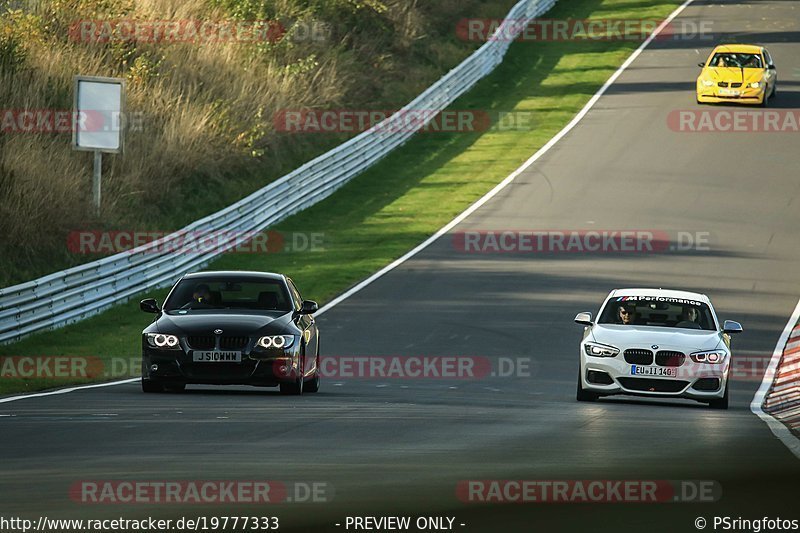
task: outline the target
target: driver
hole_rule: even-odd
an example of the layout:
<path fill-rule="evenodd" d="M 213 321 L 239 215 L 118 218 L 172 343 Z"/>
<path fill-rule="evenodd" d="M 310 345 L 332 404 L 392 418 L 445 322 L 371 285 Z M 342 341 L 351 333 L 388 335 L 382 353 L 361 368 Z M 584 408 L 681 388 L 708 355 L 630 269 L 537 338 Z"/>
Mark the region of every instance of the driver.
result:
<path fill-rule="evenodd" d="M 683 320 L 695 323 L 699 323 L 699 317 L 700 315 L 698 309 L 694 307 L 689 307 L 685 309 L 684 316 Z"/>
<path fill-rule="evenodd" d="M 212 305 L 211 300 L 211 293 L 210 288 L 205 282 L 197 285 L 194 289 L 191 300 L 182 307 L 185 308 L 193 308 Z"/>
<path fill-rule="evenodd" d="M 627 325 L 631 325 L 633 322 L 634 314 L 633 310 L 621 305 L 618 308 L 617 316 L 620 324 Z"/>
<path fill-rule="evenodd" d="M 725 56 L 720 56 L 717 61 L 717 67 L 728 67 L 728 62 Z"/>

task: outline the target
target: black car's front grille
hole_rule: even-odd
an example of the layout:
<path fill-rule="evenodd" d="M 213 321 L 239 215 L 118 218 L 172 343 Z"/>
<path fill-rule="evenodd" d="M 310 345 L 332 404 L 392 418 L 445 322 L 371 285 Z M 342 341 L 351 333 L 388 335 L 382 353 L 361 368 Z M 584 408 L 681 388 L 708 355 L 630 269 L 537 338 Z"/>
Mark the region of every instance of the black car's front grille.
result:
<path fill-rule="evenodd" d="M 683 365 L 686 357 L 684 353 L 673 351 L 663 350 L 656 353 L 655 360 L 656 364 L 660 366 L 673 367 L 679 367 Z"/>
<path fill-rule="evenodd" d="M 672 393 L 677 393 L 684 389 L 688 383 L 687 381 L 650 378 L 617 377 L 621 385 L 627 389 L 637 391 Z"/>
<path fill-rule="evenodd" d="M 223 336 L 219 338 L 219 349 L 224 350 L 242 350 L 246 347 L 249 340 L 247 336 Z M 212 350 L 216 348 L 216 340 L 215 336 L 188 336 L 187 341 L 190 348 L 198 350 Z"/>
<path fill-rule="evenodd" d="M 626 349 L 624 352 L 625 361 L 630 364 L 645 365 L 651 365 L 653 362 L 653 353 L 651 350 L 643 349 Z"/>
<path fill-rule="evenodd" d="M 220 350 L 241 350 L 245 348 L 247 344 L 249 339 L 245 336 L 225 336 L 220 338 Z"/>
<path fill-rule="evenodd" d="M 193 349 L 204 350 L 211 350 L 215 348 L 215 337 L 210 335 L 206 336 L 188 336 L 187 340 L 189 347 Z"/>

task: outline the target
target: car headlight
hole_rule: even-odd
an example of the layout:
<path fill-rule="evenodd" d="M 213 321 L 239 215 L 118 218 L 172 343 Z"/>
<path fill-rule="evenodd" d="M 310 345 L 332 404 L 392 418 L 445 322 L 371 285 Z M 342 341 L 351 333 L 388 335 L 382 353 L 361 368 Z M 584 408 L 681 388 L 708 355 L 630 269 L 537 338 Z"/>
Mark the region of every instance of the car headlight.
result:
<path fill-rule="evenodd" d="M 294 342 L 294 335 L 278 335 L 276 336 L 269 336 L 261 337 L 256 343 L 258 347 L 268 349 L 272 348 L 281 349 L 288 348 L 292 346 Z"/>
<path fill-rule="evenodd" d="M 702 80 L 702 84 L 706 87 L 709 87 L 714 85 L 714 82 L 711 80 Z"/>
<path fill-rule="evenodd" d="M 761 85 L 761 83 L 757 81 L 749 84 L 749 87 L 758 89 Z"/>
<path fill-rule="evenodd" d="M 694 362 L 699 363 L 718 364 L 724 361 L 726 352 L 719 350 L 711 350 L 713 351 L 696 352 L 689 355 Z"/>
<path fill-rule="evenodd" d="M 179 341 L 177 336 L 168 334 L 150 333 L 146 333 L 146 340 L 149 346 L 162 349 L 179 349 Z"/>
<path fill-rule="evenodd" d="M 599 357 L 614 357 L 619 354 L 619 349 L 613 346 L 592 342 L 585 342 L 584 347 L 585 353 L 590 356 Z"/>

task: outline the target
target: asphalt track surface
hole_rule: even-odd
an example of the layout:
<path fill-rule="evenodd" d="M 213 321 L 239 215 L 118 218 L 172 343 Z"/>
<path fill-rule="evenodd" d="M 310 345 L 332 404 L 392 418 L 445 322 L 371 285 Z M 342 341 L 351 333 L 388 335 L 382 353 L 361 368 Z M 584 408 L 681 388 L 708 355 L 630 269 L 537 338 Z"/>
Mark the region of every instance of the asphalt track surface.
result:
<path fill-rule="evenodd" d="M 653 254 L 464 254 L 446 236 L 319 318 L 325 355 L 464 355 L 531 359 L 531 375 L 463 380 L 327 380 L 319 394 L 285 398 L 273 390 L 192 387 L 183 395 L 143 395 L 135 383 L 0 404 L 2 516 L 96 517 L 240 514 L 280 516 L 283 530 L 315 528 L 341 531 L 345 515 L 449 515 L 463 531 L 505 530 L 694 531 L 694 517 L 800 518 L 796 500 L 800 463 L 749 409 L 759 377 L 733 381 L 729 411 L 713 411 L 696 402 L 614 398 L 587 405 L 574 402 L 580 328 L 571 322 L 577 311 L 596 310 L 609 289 L 627 286 L 673 287 L 703 292 L 712 297 L 721 319 L 741 320 L 746 333 L 734 339 L 735 356 L 768 359 L 799 295 L 800 155 L 796 134 L 677 133 L 666 126 L 670 111 L 694 108 L 693 81 L 713 42 L 657 40 L 651 44 L 571 133 L 454 231 L 524 229 L 647 229 L 709 233 L 709 249 Z M 623 479 L 716 480 L 723 497 L 716 503 L 637 505 L 464 505 L 455 497 L 456 482 L 469 479 Z M 199 479 L 325 481 L 336 495 L 330 503 L 221 507 L 77 504 L 67 496 L 73 482 L 89 479 L 188 480 Z M 768 45 L 779 68 L 780 93 L 772 108 L 800 108 L 800 2 L 777 0 L 730 0 L 720 3 L 694 2 L 678 20 L 713 20 L 717 40 L 755 41 Z"/>

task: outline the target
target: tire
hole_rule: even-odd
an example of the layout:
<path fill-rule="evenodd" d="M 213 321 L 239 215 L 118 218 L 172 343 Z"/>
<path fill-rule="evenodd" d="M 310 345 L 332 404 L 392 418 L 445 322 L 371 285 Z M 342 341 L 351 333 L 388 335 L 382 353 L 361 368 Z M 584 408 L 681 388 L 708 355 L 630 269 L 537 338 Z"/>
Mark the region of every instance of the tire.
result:
<path fill-rule="evenodd" d="M 577 385 L 576 400 L 580 402 L 592 402 L 597 400 L 599 396 L 598 394 L 583 389 L 581 381 L 580 369 L 579 369 Z"/>
<path fill-rule="evenodd" d="M 279 384 L 281 394 L 288 395 L 302 395 L 304 391 L 304 381 L 303 374 L 305 366 L 305 357 L 304 353 L 301 357 L 300 372 L 300 376 L 294 382 L 286 383 L 281 383 Z"/>
<path fill-rule="evenodd" d="M 141 388 L 144 393 L 159 393 L 164 392 L 164 387 L 160 383 L 147 379 L 142 378 L 141 383 Z"/>
<path fill-rule="evenodd" d="M 764 97 L 762 102 L 759 107 L 765 108 L 769 107 L 769 100 L 770 96 L 768 92 L 769 91 L 765 91 Z"/>
<path fill-rule="evenodd" d="M 773 99 L 777 96 L 777 84 L 775 84 L 772 89 L 772 94 L 771 92 L 770 98 L 774 98 Z"/>
<path fill-rule="evenodd" d="M 315 371 L 314 376 L 311 380 L 307 381 L 304 386 L 304 392 L 311 393 L 318 393 L 320 386 L 319 361 L 319 353 L 316 359 L 316 367 Z"/>
<path fill-rule="evenodd" d="M 709 400 L 709 407 L 713 409 L 727 410 L 729 406 L 729 395 L 728 384 L 726 383 L 725 391 L 723 397 L 719 399 Z"/>

